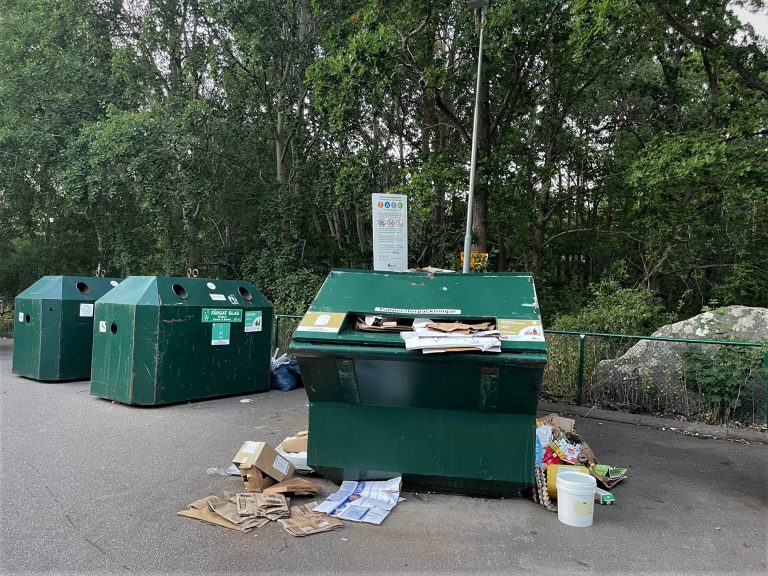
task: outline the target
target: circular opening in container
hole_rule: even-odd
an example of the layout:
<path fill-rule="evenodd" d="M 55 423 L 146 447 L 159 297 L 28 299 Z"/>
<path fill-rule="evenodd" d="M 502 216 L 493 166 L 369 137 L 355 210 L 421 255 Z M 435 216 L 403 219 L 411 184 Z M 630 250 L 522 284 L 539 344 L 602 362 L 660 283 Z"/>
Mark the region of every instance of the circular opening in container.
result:
<path fill-rule="evenodd" d="M 250 301 L 253 299 L 252 295 L 246 287 L 242 286 L 239 287 L 239 292 L 240 294 L 245 300 Z"/>
<path fill-rule="evenodd" d="M 80 281 L 76 282 L 76 287 L 79 292 L 85 295 L 90 294 L 91 291 L 89 286 L 84 282 Z"/>
<path fill-rule="evenodd" d="M 50 312 L 54 311 L 54 308 L 53 307 L 48 307 L 48 311 L 52 311 Z"/>
<path fill-rule="evenodd" d="M 186 299 L 188 298 L 188 294 L 185 288 L 179 284 L 173 284 L 172 288 L 174 292 L 178 297 L 182 299 Z"/>
<path fill-rule="evenodd" d="M 29 314 L 26 314 L 25 317 L 25 322 L 30 324 L 31 318 Z"/>
<path fill-rule="evenodd" d="M 112 323 L 111 326 L 111 330 L 112 334 L 116 334 L 117 332 L 117 327 L 116 323 Z"/>

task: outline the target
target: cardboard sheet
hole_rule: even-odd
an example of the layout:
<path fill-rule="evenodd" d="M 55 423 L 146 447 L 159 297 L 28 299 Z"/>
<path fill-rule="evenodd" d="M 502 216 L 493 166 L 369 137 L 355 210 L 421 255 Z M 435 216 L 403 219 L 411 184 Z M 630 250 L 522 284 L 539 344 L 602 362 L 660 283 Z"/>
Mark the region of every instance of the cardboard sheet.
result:
<path fill-rule="evenodd" d="M 316 503 L 313 502 L 302 506 L 295 506 L 290 508 L 290 518 L 278 520 L 285 530 L 296 537 L 302 537 L 313 534 L 335 530 L 343 527 L 343 523 L 337 519 L 315 512 Z"/>

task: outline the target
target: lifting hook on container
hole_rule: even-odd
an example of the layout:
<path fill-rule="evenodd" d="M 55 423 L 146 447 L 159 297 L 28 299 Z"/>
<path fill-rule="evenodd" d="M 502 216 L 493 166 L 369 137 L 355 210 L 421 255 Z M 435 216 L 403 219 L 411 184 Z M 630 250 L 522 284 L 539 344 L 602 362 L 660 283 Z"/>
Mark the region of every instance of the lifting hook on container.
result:
<path fill-rule="evenodd" d="M 190 278 L 197 278 L 199 273 L 197 268 L 188 268 L 187 271 L 187 277 Z"/>
<path fill-rule="evenodd" d="M 104 277 L 105 275 L 105 271 L 106 270 L 102 269 L 100 262 L 99 262 L 96 269 L 95 274 L 96 277 Z"/>

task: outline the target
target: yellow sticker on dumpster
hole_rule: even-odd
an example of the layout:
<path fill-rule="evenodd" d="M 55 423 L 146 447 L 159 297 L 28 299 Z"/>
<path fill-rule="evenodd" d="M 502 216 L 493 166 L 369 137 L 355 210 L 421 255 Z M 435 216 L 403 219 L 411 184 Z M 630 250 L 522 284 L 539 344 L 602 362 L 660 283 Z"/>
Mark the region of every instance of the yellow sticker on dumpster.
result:
<path fill-rule="evenodd" d="M 311 311 L 306 313 L 296 330 L 298 331 L 332 333 L 338 333 L 347 313 L 325 312 L 313 312 Z"/>
<path fill-rule="evenodd" d="M 500 334 L 499 339 L 505 341 L 545 341 L 542 324 L 540 320 L 501 319 L 497 319 L 497 328 Z"/>

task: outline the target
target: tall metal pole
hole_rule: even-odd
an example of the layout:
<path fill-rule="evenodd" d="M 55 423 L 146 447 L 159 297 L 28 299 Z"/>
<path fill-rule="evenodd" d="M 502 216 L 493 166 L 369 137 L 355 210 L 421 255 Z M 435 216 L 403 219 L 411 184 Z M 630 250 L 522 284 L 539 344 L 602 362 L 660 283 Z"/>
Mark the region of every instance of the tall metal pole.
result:
<path fill-rule="evenodd" d="M 469 273 L 470 267 L 472 236 L 473 205 L 477 152 L 477 140 L 479 128 L 479 116 L 482 62 L 484 31 L 487 7 L 483 5 L 480 9 L 481 13 L 481 19 L 479 41 L 479 50 L 478 57 L 474 115 L 471 156 L 469 188 L 467 200 L 467 216 L 466 231 L 464 243 L 463 273 Z"/>

